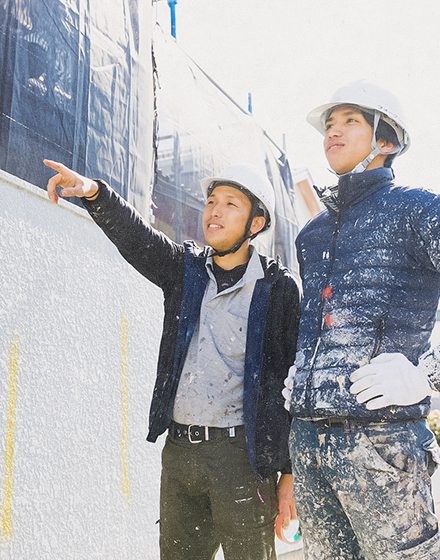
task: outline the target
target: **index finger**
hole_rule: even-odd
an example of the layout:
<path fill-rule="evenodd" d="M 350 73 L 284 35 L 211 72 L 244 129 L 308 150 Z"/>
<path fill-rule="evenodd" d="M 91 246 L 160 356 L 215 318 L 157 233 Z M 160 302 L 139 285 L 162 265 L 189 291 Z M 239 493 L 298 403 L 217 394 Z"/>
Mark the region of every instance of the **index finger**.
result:
<path fill-rule="evenodd" d="M 51 160 L 47 159 L 43 159 L 43 163 L 47 166 L 57 171 L 61 171 L 61 170 L 66 167 L 62 164 L 58 162 Z"/>
<path fill-rule="evenodd" d="M 284 534 L 283 522 L 283 518 L 280 513 L 276 518 L 275 529 L 275 533 L 279 540 L 287 544 L 291 545 L 295 544 L 295 541 L 290 541 L 286 538 Z"/>
<path fill-rule="evenodd" d="M 63 164 L 52 160 L 44 159 L 43 162 L 45 165 L 53 169 L 58 172 L 58 174 L 50 178 L 47 185 L 47 189 L 48 195 L 51 201 L 56 204 L 59 198 L 55 191 L 58 186 L 68 187 L 70 182 L 74 181 L 74 173 L 67 167 Z"/>
<path fill-rule="evenodd" d="M 52 168 L 57 171 L 66 170 L 68 170 L 68 168 L 63 164 L 59 162 L 52 160 L 47 159 L 43 159 L 43 163 L 47 166 Z"/>
<path fill-rule="evenodd" d="M 372 374 L 361 378 L 351 384 L 349 391 L 353 394 L 358 394 L 370 388 L 379 384 L 379 380 L 378 380 L 376 375 Z"/>

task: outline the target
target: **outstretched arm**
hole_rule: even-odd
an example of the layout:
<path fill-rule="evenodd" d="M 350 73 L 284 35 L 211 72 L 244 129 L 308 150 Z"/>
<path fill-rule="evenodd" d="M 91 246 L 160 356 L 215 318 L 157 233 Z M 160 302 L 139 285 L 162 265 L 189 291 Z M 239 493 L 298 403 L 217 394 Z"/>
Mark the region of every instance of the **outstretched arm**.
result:
<path fill-rule="evenodd" d="M 74 196 L 81 197 L 85 197 L 92 200 L 96 197 L 99 191 L 99 187 L 97 183 L 91 179 L 85 177 L 71 170 L 64 165 L 55 161 L 44 159 L 44 164 L 58 172 L 56 175 L 49 179 L 47 186 L 47 192 L 50 200 L 56 205 L 59 198 L 56 189 L 61 186 L 62 190 L 58 194 L 66 198 Z"/>
<path fill-rule="evenodd" d="M 183 273 L 184 267 L 184 246 L 175 243 L 162 233 L 156 230 L 128 203 L 107 185 L 99 180 L 95 181 L 85 177 L 69 169 L 63 164 L 48 160 L 44 160 L 45 164 L 59 173 L 49 180 L 47 188 L 49 198 L 55 205 L 58 201 L 57 189 L 61 188 L 59 195 L 63 197 L 77 196 L 82 198 L 85 207 L 94 221 L 115 245 L 123 257 L 139 272 L 149 280 L 165 291 L 174 289 L 177 277 Z"/>

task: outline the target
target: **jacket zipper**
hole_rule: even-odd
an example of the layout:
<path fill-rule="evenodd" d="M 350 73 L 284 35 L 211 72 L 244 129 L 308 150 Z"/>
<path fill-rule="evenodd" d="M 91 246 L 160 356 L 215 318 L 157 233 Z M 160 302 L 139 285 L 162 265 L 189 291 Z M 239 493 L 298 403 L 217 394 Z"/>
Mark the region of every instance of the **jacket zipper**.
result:
<path fill-rule="evenodd" d="M 318 335 L 306 383 L 305 406 L 311 418 L 313 417 L 311 409 L 311 405 L 310 401 L 311 397 L 311 390 L 314 368 L 321 340 L 323 320 L 323 315 L 325 299 L 321 296 L 321 301 L 319 313 Z M 336 245 L 340 229 L 341 219 L 341 210 L 339 210 L 333 234 L 331 253 L 329 266 L 324 288 L 323 292 L 328 286 L 334 264 L 335 258 Z"/>
<path fill-rule="evenodd" d="M 379 354 L 380 348 L 381 348 L 382 338 L 385 326 L 385 316 L 384 316 L 380 318 L 377 330 L 375 342 L 372 352 L 370 356 L 370 361 Z"/>

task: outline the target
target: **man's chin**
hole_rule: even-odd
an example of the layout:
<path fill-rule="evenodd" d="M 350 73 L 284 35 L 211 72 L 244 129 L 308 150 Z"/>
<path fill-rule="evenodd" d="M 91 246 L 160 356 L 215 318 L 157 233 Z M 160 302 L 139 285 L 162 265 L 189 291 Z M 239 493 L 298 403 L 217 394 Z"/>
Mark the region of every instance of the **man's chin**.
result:
<path fill-rule="evenodd" d="M 216 252 L 222 252 L 230 250 L 233 247 L 220 245 L 213 244 L 209 244 L 210 247 Z"/>

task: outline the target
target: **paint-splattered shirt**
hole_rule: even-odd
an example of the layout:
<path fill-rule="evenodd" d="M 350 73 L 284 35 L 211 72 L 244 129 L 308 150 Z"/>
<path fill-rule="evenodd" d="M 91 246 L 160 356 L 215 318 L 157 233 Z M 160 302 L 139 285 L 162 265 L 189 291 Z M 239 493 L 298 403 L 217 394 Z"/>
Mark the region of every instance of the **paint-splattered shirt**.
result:
<path fill-rule="evenodd" d="M 208 257 L 206 264 L 209 280 L 203 300 L 198 323 L 191 341 L 175 399 L 173 417 L 175 421 L 184 424 L 195 424 L 222 427 L 239 425 L 243 423 L 243 381 L 248 315 L 256 280 L 264 277 L 258 253 L 254 250 L 245 272 L 241 279 L 233 286 L 219 293 L 216 280 L 212 270 L 212 258 Z"/>

